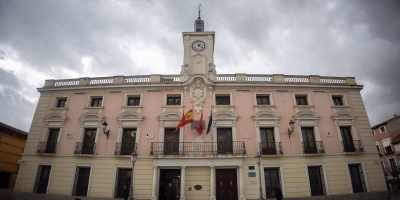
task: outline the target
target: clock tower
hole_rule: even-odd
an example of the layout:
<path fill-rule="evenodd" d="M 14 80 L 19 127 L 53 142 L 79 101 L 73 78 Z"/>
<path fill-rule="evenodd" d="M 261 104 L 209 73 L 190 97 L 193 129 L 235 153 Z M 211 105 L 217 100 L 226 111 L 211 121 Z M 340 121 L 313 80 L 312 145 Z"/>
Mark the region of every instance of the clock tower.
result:
<path fill-rule="evenodd" d="M 204 75 L 212 81 L 216 81 L 216 72 L 214 62 L 214 50 L 215 32 L 204 31 L 204 22 L 200 16 L 200 6 L 199 8 L 199 14 L 198 18 L 195 22 L 194 27 L 194 32 L 183 32 L 182 35 L 183 36 L 184 54 L 183 63 L 181 73 L 181 78 L 182 82 L 188 80 L 190 76 L 197 75 Z"/>

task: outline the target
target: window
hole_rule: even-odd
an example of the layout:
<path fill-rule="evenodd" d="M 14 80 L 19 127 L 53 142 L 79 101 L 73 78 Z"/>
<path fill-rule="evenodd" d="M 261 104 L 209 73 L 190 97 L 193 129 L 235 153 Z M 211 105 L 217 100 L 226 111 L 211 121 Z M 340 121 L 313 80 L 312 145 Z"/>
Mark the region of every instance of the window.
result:
<path fill-rule="evenodd" d="M 123 198 L 124 196 L 124 187 L 126 184 L 129 189 L 131 183 L 132 169 L 128 169 L 118 168 L 117 170 L 117 174 L 115 182 L 115 191 L 114 198 Z"/>
<path fill-rule="evenodd" d="M 230 105 L 230 96 L 228 95 L 220 95 L 216 96 L 216 105 Z"/>
<path fill-rule="evenodd" d="M 261 141 L 260 145 L 262 149 L 261 153 L 263 154 L 261 155 L 273 155 L 277 154 L 277 151 L 275 146 L 274 129 L 272 128 L 261 128 L 260 131 L 260 141 Z"/>
<path fill-rule="evenodd" d="M 375 137 L 375 132 L 376 131 L 372 130 L 372 133 Z"/>
<path fill-rule="evenodd" d="M 349 172 L 351 180 L 353 191 L 354 193 L 365 192 L 366 192 L 366 189 L 365 180 L 361 164 L 350 164 L 348 165 L 349 169 Z"/>
<path fill-rule="evenodd" d="M 376 146 L 377 150 L 378 151 L 380 156 L 382 156 L 379 144 L 377 143 L 379 142 L 376 142 Z"/>
<path fill-rule="evenodd" d="M 256 96 L 257 104 L 258 105 L 270 105 L 269 96 L 267 95 L 258 95 Z"/>
<path fill-rule="evenodd" d="M 57 102 L 56 107 L 58 108 L 62 108 L 66 107 L 67 99 L 65 98 L 60 98 L 56 100 L 58 101 Z"/>
<path fill-rule="evenodd" d="M 394 153 L 391 146 L 390 141 L 390 140 L 391 139 L 387 138 L 383 140 L 382 141 L 386 154 L 390 154 Z"/>
<path fill-rule="evenodd" d="M 232 133 L 232 129 L 230 128 L 218 128 L 217 131 L 217 144 L 218 154 L 232 154 L 233 152 L 233 144 Z"/>
<path fill-rule="evenodd" d="M 164 155 L 179 155 L 179 135 L 178 133 L 174 133 L 174 129 L 168 128 L 166 128 L 164 134 Z"/>
<path fill-rule="evenodd" d="M 73 196 L 87 196 L 89 182 L 90 176 L 91 167 L 76 167 L 75 177 L 74 181 L 73 192 Z"/>
<path fill-rule="evenodd" d="M 343 106 L 344 105 L 342 99 L 342 97 L 340 96 L 334 96 L 332 97 L 333 103 L 335 106 Z"/>
<path fill-rule="evenodd" d="M 134 129 L 123 129 L 122 141 L 120 144 L 120 154 L 118 155 L 129 155 L 135 150 L 136 140 L 136 135 L 137 131 L 136 128 L 132 128 Z"/>
<path fill-rule="evenodd" d="M 167 99 L 167 105 L 181 105 L 181 99 L 180 95 L 178 96 L 168 96 Z"/>
<path fill-rule="evenodd" d="M 95 140 L 96 138 L 97 130 L 95 129 L 85 129 L 84 135 L 83 138 L 83 142 L 78 142 L 76 145 L 75 150 L 75 154 L 95 154 L 96 146 Z"/>
<path fill-rule="evenodd" d="M 2 171 L 0 173 L 0 188 L 8 188 L 9 186 L 10 181 L 11 177 L 12 174 L 10 172 L 6 172 Z"/>
<path fill-rule="evenodd" d="M 128 97 L 127 106 L 139 106 L 140 104 L 140 97 Z"/>
<path fill-rule="evenodd" d="M 381 133 L 386 132 L 386 130 L 385 126 L 381 126 L 379 129 Z"/>
<path fill-rule="evenodd" d="M 323 170 L 322 166 L 309 166 L 308 169 L 309 180 L 310 184 L 311 194 L 313 196 L 317 196 L 326 194 L 325 187 L 325 183 L 323 174 Z"/>
<path fill-rule="evenodd" d="M 35 193 L 39 193 L 46 194 L 50 177 L 51 166 L 49 165 L 39 165 L 35 181 L 35 183 L 33 192 Z"/>
<path fill-rule="evenodd" d="M 355 152 L 355 149 L 351 132 L 350 127 L 340 127 L 341 137 L 342 135 L 342 140 L 343 150 L 346 152 Z"/>
<path fill-rule="evenodd" d="M 303 127 L 301 128 L 303 139 L 303 152 L 306 153 L 318 153 L 318 152 L 315 139 L 314 131 L 313 127 Z"/>
<path fill-rule="evenodd" d="M 45 147 L 44 145 L 42 146 L 46 149 L 43 149 L 44 153 L 49 153 L 53 154 L 56 153 L 57 146 L 57 142 L 60 130 L 61 129 L 50 129 L 46 144 Z"/>
<path fill-rule="evenodd" d="M 389 157 L 388 162 L 389 160 L 390 170 L 392 173 L 397 172 L 398 172 L 398 169 L 396 163 L 395 158 L 390 158 Z"/>
<path fill-rule="evenodd" d="M 268 198 L 272 198 L 274 197 L 273 193 L 275 189 L 280 183 L 280 177 L 279 168 L 264 168 L 265 189 L 267 199 Z"/>
<path fill-rule="evenodd" d="M 294 97 L 296 98 L 296 105 L 308 105 L 307 98 L 307 96 L 298 96 Z"/>
<path fill-rule="evenodd" d="M 95 97 L 91 99 L 91 107 L 101 107 L 102 105 L 102 98 L 100 97 Z"/>

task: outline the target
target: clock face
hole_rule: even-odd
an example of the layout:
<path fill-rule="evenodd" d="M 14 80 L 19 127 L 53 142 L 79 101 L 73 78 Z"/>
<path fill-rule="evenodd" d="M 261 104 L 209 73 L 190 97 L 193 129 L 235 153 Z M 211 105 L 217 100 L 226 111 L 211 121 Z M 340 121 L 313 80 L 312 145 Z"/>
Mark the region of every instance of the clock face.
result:
<path fill-rule="evenodd" d="M 198 40 L 198 41 L 193 42 L 192 47 L 195 51 L 200 51 L 204 49 L 205 47 L 205 43 L 201 41 Z"/>

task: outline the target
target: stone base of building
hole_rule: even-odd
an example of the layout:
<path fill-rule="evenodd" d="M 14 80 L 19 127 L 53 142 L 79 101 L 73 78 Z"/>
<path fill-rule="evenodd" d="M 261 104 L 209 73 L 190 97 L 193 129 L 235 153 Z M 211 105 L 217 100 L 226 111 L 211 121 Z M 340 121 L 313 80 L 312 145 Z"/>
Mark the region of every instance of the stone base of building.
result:
<path fill-rule="evenodd" d="M 391 195 L 389 191 L 381 191 L 377 192 L 360 193 L 350 194 L 337 195 L 321 196 L 306 197 L 296 198 L 284 198 L 290 200 L 343 200 L 347 199 L 356 200 L 387 200 L 391 199 Z M 115 199 L 113 198 L 89 197 L 68 196 L 64 195 L 44 194 L 40 194 L 20 192 L 13 192 L 11 200 L 55 200 L 53 199 L 62 200 L 92 200 L 97 199 L 95 200 Z"/>
<path fill-rule="evenodd" d="M 12 190 L 10 189 L 6 189 L 0 188 L 0 200 L 7 200 L 11 199 L 12 194 Z"/>

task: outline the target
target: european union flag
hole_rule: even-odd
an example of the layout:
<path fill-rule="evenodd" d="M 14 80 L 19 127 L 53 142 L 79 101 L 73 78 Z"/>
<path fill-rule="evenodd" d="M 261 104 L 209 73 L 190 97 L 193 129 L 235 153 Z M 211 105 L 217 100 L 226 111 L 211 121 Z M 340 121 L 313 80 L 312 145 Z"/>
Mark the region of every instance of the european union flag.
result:
<path fill-rule="evenodd" d="M 207 130 L 207 134 L 210 132 L 212 124 L 212 110 L 209 118 L 209 120 Z"/>

